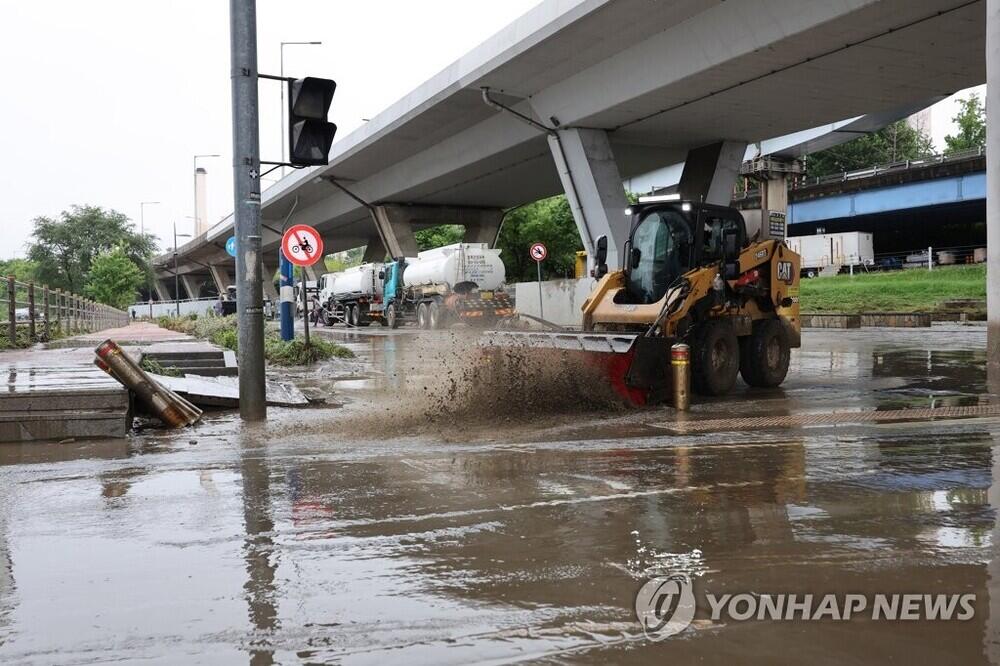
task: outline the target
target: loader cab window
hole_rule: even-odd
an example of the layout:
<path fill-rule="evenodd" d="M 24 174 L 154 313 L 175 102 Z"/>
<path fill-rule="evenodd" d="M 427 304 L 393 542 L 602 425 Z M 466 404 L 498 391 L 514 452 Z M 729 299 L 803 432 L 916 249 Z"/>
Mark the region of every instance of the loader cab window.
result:
<path fill-rule="evenodd" d="M 724 260 L 724 231 L 731 229 L 736 229 L 738 235 L 740 248 L 744 246 L 746 237 L 745 226 L 738 218 L 719 215 L 706 211 L 701 214 L 702 220 L 702 241 L 701 264 Z"/>
<path fill-rule="evenodd" d="M 639 223 L 632 236 L 631 256 L 627 261 L 627 290 L 630 301 L 642 304 L 655 303 L 663 297 L 673 281 L 691 269 L 693 240 L 692 230 L 686 218 L 675 210 L 665 209 L 648 213 Z"/>

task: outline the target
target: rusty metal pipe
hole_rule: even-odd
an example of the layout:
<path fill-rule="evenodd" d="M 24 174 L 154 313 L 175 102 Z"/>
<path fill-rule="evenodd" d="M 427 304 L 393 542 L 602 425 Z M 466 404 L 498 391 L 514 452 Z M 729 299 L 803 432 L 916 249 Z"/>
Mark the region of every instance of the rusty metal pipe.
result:
<path fill-rule="evenodd" d="M 103 361 L 118 380 L 147 404 L 155 416 L 169 426 L 176 429 L 191 424 L 191 415 L 186 407 L 179 402 L 172 393 L 157 383 L 125 354 L 119 345 L 109 339 L 102 343 L 96 350 L 97 357 Z"/>

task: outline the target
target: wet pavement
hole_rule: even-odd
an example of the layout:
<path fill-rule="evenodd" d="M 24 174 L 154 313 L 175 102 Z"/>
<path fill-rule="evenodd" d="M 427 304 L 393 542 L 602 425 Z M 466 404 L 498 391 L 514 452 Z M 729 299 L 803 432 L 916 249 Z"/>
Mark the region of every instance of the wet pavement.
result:
<path fill-rule="evenodd" d="M 438 421 L 400 401 L 447 381 L 465 341 L 461 333 L 321 333 L 349 346 L 359 357 L 291 375 L 331 404 L 311 410 L 272 409 L 266 426 L 242 426 L 232 413 L 218 413 L 188 432 L 148 431 L 129 440 L 0 446 L 0 660 L 4 663 L 82 663 L 141 660 L 158 663 L 665 663 L 997 663 L 1000 659 L 1000 567 L 994 556 L 1000 467 L 994 465 L 1000 418 L 881 424 L 844 424 L 746 431 L 736 427 L 679 436 L 662 427 L 678 418 L 671 409 L 518 414 L 495 405 L 471 405 Z M 754 393 L 742 387 L 728 400 L 699 401 L 687 419 L 712 419 L 985 404 L 989 403 L 982 327 L 942 326 L 929 330 L 808 331 L 783 389 Z M 707 594 L 976 594 L 973 618 L 963 621 L 712 620 L 701 595 Z M 700 603 L 693 624 L 680 634 L 656 643 L 645 639 L 634 612 L 635 594 L 649 578 L 669 573 L 690 576 Z"/>

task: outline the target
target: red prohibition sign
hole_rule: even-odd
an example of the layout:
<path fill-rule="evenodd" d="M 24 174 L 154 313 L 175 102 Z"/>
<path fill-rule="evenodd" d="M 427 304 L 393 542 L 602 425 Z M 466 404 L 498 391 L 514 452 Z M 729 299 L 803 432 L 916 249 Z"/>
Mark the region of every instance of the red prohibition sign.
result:
<path fill-rule="evenodd" d="M 545 245 L 541 243 L 535 243 L 530 247 L 529 254 L 532 260 L 539 262 L 543 261 L 547 256 L 547 249 Z"/>
<path fill-rule="evenodd" d="M 323 240 L 317 231 L 310 226 L 300 224 L 289 228 L 282 237 L 282 250 L 287 260 L 298 266 L 311 266 L 323 257 Z"/>

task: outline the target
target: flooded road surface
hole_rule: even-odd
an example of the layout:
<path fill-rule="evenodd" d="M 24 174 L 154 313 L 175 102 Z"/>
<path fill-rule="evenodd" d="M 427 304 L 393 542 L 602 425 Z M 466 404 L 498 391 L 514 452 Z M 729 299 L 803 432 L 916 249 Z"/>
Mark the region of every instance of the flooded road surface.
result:
<path fill-rule="evenodd" d="M 298 377 L 342 406 L 301 411 L 275 409 L 262 427 L 242 427 L 233 414 L 216 414 L 192 431 L 149 431 L 128 441 L 0 446 L 0 661 L 7 663 L 82 663 L 141 660 L 157 663 L 244 663 L 453 664 L 531 661 L 543 663 L 999 663 L 1000 659 L 1000 561 L 994 560 L 1000 467 L 995 465 L 1000 420 L 994 418 L 746 431 L 734 428 L 679 437 L 661 427 L 677 417 L 667 408 L 639 412 L 595 411 L 518 419 L 506 412 L 489 428 L 489 413 L 468 416 L 475 426 L 404 416 L 394 428 L 393 393 L 444 379 L 438 356 L 452 345 L 444 337 L 405 335 L 356 335 L 346 341 L 360 360 L 333 364 Z M 784 389 L 697 404 L 690 419 L 988 403 L 983 328 L 950 327 L 924 331 L 809 332 Z M 860 614 L 850 621 L 713 618 L 705 594 L 768 595 L 972 594 L 974 616 L 964 621 L 889 621 Z M 636 619 L 635 594 L 652 576 L 685 575 L 693 582 L 697 610 L 687 630 L 658 642 L 648 641 Z"/>

